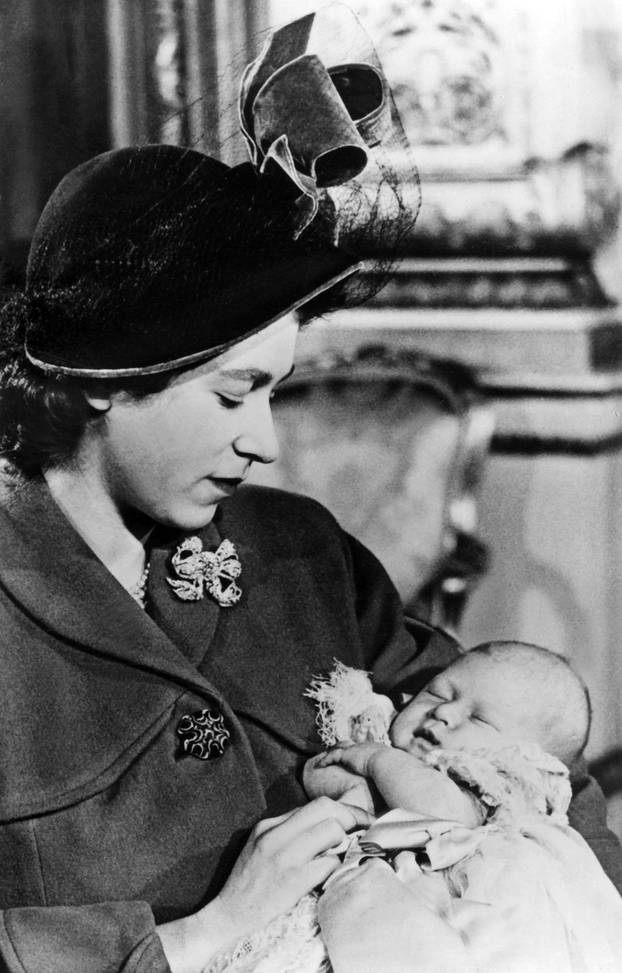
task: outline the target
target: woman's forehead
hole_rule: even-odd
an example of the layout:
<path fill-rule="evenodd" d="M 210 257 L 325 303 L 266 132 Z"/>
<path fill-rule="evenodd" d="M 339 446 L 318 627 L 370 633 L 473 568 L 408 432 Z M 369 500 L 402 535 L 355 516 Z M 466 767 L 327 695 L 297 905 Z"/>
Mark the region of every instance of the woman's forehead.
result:
<path fill-rule="evenodd" d="M 251 365 L 255 360 L 261 360 L 265 357 L 272 357 L 280 352 L 287 356 L 292 350 L 299 327 L 297 320 L 293 314 L 288 314 L 269 325 L 257 333 L 252 335 L 237 343 L 214 360 L 218 370 L 230 370 Z"/>
<path fill-rule="evenodd" d="M 231 375 L 235 377 L 254 371 L 283 371 L 284 374 L 289 372 L 292 364 L 296 338 L 299 328 L 298 322 L 293 314 L 288 314 L 252 335 L 233 345 L 221 354 L 199 364 L 180 375 L 178 380 L 183 381 L 185 377 Z"/>

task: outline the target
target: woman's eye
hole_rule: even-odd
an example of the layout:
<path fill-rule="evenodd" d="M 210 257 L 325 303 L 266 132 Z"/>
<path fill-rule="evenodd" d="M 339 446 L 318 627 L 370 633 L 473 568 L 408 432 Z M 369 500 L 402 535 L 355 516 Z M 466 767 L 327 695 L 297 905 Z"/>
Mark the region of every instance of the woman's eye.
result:
<path fill-rule="evenodd" d="M 231 398 L 221 394 L 217 395 L 219 402 L 224 408 L 232 410 L 242 405 L 242 400 L 238 399 Z"/>

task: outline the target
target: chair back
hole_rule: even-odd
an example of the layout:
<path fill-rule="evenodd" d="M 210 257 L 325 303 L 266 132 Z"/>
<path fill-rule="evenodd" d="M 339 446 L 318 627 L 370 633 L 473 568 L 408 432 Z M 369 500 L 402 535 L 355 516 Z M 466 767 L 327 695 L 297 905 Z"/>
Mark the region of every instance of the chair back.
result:
<path fill-rule="evenodd" d="M 442 603 L 455 555 L 473 542 L 480 562 L 472 575 L 482 572 L 483 547 L 476 539 L 476 495 L 493 428 L 491 410 L 482 402 L 470 373 L 461 366 L 436 362 L 412 352 L 394 352 L 376 345 L 364 347 L 350 358 L 335 354 L 302 363 L 276 395 L 273 411 L 281 448 L 280 458 L 274 465 L 254 468 L 253 480 L 310 496 L 327 506 L 343 527 L 370 548 L 384 564 L 409 611 L 425 612 L 435 623 L 453 628 L 459 619 L 449 617 Z M 471 571 L 468 566 L 461 570 L 463 577 Z"/>

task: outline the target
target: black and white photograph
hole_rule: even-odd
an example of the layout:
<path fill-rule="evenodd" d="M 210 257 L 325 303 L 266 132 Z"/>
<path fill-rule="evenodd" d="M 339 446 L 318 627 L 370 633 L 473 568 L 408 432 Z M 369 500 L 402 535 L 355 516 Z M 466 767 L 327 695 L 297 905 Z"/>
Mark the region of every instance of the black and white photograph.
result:
<path fill-rule="evenodd" d="M 0 973 L 622 973 L 622 2 L 613 0 L 0 0 Z"/>

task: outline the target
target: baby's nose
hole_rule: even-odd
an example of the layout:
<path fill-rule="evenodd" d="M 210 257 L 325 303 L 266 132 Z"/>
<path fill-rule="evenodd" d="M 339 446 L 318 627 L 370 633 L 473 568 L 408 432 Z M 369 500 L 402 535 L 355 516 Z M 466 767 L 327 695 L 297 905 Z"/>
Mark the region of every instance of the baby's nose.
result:
<path fill-rule="evenodd" d="M 450 728 L 455 726 L 459 723 L 461 716 L 459 706 L 453 701 L 443 701 L 436 706 L 432 714 L 432 718 Z"/>

